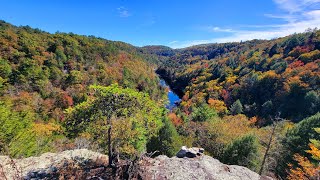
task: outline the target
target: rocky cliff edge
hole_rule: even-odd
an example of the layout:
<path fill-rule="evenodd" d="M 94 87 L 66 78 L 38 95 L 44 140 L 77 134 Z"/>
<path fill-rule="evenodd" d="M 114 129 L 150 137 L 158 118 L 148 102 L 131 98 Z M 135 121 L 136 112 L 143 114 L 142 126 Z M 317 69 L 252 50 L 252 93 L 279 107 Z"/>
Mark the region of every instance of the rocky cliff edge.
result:
<path fill-rule="evenodd" d="M 107 167 L 108 157 L 102 154 L 85 149 L 79 149 L 75 150 L 71 150 L 58 153 L 45 153 L 38 157 L 31 157 L 23 159 L 12 159 L 6 156 L 0 156 L 0 179 L 33 179 L 70 178 L 75 179 L 79 178 L 84 179 L 119 179 L 114 176 L 110 176 L 110 168 Z M 271 178 L 261 176 L 245 167 L 233 165 L 226 165 L 215 159 L 209 156 L 203 155 L 193 158 L 182 158 L 174 157 L 170 158 L 166 156 L 160 156 L 153 158 L 146 157 L 141 159 L 136 163 L 137 167 L 135 169 L 137 176 L 134 178 L 145 179 L 174 179 L 178 180 L 195 179 L 233 180 L 256 180 L 269 179 Z M 127 178 L 131 176 L 123 176 L 120 178 Z"/>

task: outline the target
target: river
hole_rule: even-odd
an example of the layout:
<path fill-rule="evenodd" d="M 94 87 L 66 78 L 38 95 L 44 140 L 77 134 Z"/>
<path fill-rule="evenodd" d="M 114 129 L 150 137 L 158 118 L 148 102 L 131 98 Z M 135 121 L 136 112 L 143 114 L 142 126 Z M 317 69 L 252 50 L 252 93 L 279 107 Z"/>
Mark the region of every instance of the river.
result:
<path fill-rule="evenodd" d="M 166 106 L 167 109 L 171 110 L 178 105 L 176 104 L 179 103 L 181 100 L 178 95 L 173 92 L 170 88 L 169 85 L 164 81 L 166 80 L 160 79 L 160 84 L 161 86 L 169 89 L 168 93 L 167 94 L 169 102 Z"/>

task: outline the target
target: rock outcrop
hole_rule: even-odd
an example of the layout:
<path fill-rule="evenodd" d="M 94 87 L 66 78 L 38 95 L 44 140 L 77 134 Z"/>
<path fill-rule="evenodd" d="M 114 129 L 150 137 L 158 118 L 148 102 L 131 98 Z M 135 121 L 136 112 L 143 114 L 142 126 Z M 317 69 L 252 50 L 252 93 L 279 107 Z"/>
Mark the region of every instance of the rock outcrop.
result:
<path fill-rule="evenodd" d="M 105 155 L 84 149 L 80 149 L 76 150 L 72 150 L 59 153 L 46 153 L 38 157 L 33 157 L 22 159 L 11 159 L 5 156 L 0 156 L 0 179 L 125 179 L 134 178 L 151 180 L 152 179 L 178 179 L 176 180 L 201 179 L 228 180 L 251 180 L 268 179 L 261 177 L 256 173 L 244 167 L 233 165 L 226 165 L 209 156 L 203 155 L 198 155 L 195 157 L 189 158 L 186 156 L 182 158 L 175 157 L 169 158 L 166 156 L 159 156 L 155 158 L 144 157 L 134 162 L 130 162 L 122 166 L 118 165 L 118 169 L 110 168 L 107 165 L 108 161 L 108 157 Z M 198 149 L 198 152 L 202 151 L 202 149 Z"/>
<path fill-rule="evenodd" d="M 258 174 L 252 171 L 247 168 L 241 166 L 231 165 L 226 165 L 215 159 L 209 156 L 204 155 L 194 158 L 181 158 L 175 157 L 169 158 L 166 156 L 159 156 L 155 158 L 150 158 L 143 161 L 143 165 L 140 166 L 141 170 L 140 176 L 144 179 L 164 179 L 162 180 L 171 179 L 179 180 L 194 179 L 198 179 L 205 180 L 209 179 L 216 180 L 250 180 L 271 179 L 266 177 L 262 177 Z"/>
<path fill-rule="evenodd" d="M 90 169 L 95 171 L 101 167 L 104 167 L 108 161 L 108 156 L 95 152 L 85 149 L 78 149 L 72 150 L 64 151 L 60 153 L 45 153 L 38 157 L 32 157 L 21 159 L 12 159 L 7 156 L 0 156 L 0 179 L 51 179 L 50 176 L 56 173 L 62 174 L 57 171 L 63 171 L 68 170 L 76 167 L 80 174 L 81 169 L 78 165 L 90 166 Z M 68 175 L 68 172 L 64 173 Z"/>

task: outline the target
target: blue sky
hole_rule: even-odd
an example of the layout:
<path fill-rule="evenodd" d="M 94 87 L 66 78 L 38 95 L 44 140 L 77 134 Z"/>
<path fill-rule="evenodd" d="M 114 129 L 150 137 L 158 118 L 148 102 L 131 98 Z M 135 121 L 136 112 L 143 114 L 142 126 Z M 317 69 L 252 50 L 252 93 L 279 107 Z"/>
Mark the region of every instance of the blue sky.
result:
<path fill-rule="evenodd" d="M 27 1 L 23 0 L 0 0 L 1 8 L 0 15 L 0 19 L 4 20 L 15 25 L 27 25 L 53 33 L 58 31 L 63 32 L 71 32 L 84 35 L 93 35 L 112 40 L 117 40 L 127 42 L 137 46 L 152 45 L 164 45 L 176 48 L 186 47 L 197 44 L 219 42 L 229 42 L 254 39 L 270 39 L 283 36 L 297 32 L 303 32 L 308 28 L 320 27 L 320 0 L 229 0 L 227 1 L 217 0 L 100 0 L 31 0 Z"/>

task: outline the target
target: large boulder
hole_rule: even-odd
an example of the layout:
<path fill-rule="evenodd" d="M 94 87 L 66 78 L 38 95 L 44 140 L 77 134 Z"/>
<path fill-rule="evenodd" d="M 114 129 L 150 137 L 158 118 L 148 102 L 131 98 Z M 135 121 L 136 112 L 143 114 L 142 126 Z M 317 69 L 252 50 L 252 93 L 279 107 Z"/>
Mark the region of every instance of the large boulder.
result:
<path fill-rule="evenodd" d="M 94 162 L 95 167 L 98 163 L 100 167 L 105 166 L 108 161 L 108 156 L 95 152 L 85 149 L 78 149 L 72 150 L 64 151 L 60 153 L 45 153 L 38 157 L 32 157 L 21 159 L 12 159 L 7 156 L 0 156 L 0 179 L 48 179 L 47 176 L 57 171 L 61 171 L 63 168 L 67 170 L 67 164 L 73 163 L 82 164 L 85 166 L 93 166 L 89 163 Z"/>
<path fill-rule="evenodd" d="M 251 180 L 270 179 L 272 178 L 263 177 L 245 167 L 234 165 L 226 165 L 222 163 L 218 160 L 206 155 L 203 155 L 196 158 L 181 158 L 175 157 L 169 158 L 165 156 L 159 156 L 155 158 L 146 158 L 140 162 L 140 176 L 144 179 L 152 180 L 153 179 L 158 179 L 167 180 L 165 179 L 184 180 L 192 179 L 205 180 L 209 179 L 216 180 Z"/>

